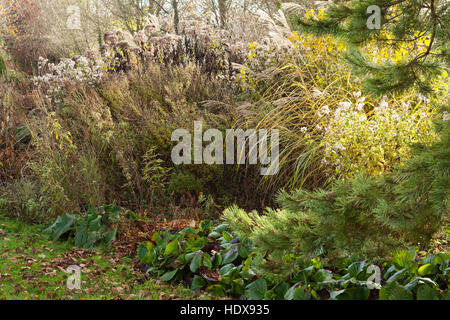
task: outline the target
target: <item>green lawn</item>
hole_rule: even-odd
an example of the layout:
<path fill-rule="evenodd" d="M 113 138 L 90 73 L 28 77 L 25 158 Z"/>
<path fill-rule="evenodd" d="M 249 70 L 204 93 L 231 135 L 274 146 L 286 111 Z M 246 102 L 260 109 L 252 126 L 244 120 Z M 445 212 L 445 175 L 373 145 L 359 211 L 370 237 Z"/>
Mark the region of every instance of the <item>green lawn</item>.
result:
<path fill-rule="evenodd" d="M 42 234 L 43 227 L 24 224 L 7 218 L 0 214 L 0 300 L 8 299 L 90 299 L 191 299 L 195 298 L 208 299 L 209 297 L 193 291 L 182 286 L 171 286 L 154 279 L 147 278 L 133 268 L 132 257 L 121 257 L 114 253 L 113 249 L 99 249 L 92 251 L 75 248 L 69 242 L 59 241 L 54 243 Z M 70 265 L 77 265 L 81 267 L 81 289 L 68 290 L 67 281 L 70 275 L 66 271 Z"/>

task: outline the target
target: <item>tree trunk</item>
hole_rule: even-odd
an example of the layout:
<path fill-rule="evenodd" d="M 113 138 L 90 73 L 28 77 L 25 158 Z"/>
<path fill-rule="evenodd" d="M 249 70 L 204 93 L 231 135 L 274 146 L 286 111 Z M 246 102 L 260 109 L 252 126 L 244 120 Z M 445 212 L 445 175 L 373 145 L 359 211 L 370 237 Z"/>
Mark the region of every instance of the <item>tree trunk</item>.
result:
<path fill-rule="evenodd" d="M 219 11 L 220 21 L 220 27 L 224 29 L 226 28 L 227 16 L 227 0 L 218 0 Z"/>
<path fill-rule="evenodd" d="M 179 24 L 179 16 L 178 5 L 178 1 L 176 0 L 172 0 L 172 6 L 174 13 L 174 29 L 176 34 L 179 34 L 178 26 Z"/>

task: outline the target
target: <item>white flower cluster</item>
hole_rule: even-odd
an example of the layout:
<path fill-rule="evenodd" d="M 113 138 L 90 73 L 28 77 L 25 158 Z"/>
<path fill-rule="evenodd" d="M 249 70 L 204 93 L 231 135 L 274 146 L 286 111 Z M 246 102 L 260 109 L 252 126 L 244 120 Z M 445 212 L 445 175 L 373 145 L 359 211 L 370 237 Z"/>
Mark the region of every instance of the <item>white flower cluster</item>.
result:
<path fill-rule="evenodd" d="M 327 105 L 321 107 L 319 113 L 318 111 L 318 116 L 321 117 L 329 114 L 330 112 L 329 106 Z"/>
<path fill-rule="evenodd" d="M 139 31 L 132 36 L 126 32 L 118 30 L 105 33 L 104 37 L 105 45 L 101 47 L 102 56 L 108 58 L 113 66 L 120 65 L 122 61 L 128 67 L 130 67 L 130 61 L 149 61 L 170 63 L 171 60 L 178 63 L 180 60 L 186 61 L 190 59 L 210 59 L 210 65 L 213 59 L 222 66 L 223 69 L 230 70 L 229 58 L 230 54 L 233 62 L 243 62 L 246 53 L 244 48 L 249 49 L 241 42 L 229 31 L 216 28 L 209 24 L 196 20 L 181 20 L 178 27 L 179 35 L 162 30 L 168 30 L 172 27 L 167 26 L 163 26 L 166 21 L 161 21 L 155 16 L 150 16 L 146 24 L 141 31 Z M 120 61 L 115 61 L 118 56 Z"/>
<path fill-rule="evenodd" d="M 83 56 L 78 56 L 71 59 L 66 58 L 62 60 L 58 64 L 50 63 L 48 59 L 40 57 L 38 63 L 38 68 L 41 75 L 33 78 L 33 84 L 43 90 L 49 99 L 53 99 L 57 97 L 68 84 L 85 83 L 89 85 L 94 85 L 102 79 L 105 73 L 104 68 L 101 64 L 96 64 L 91 60 Z"/>
<path fill-rule="evenodd" d="M 348 166 L 351 161 L 367 159 L 377 157 L 381 159 L 385 156 L 395 158 L 399 156 L 403 149 L 407 148 L 410 143 L 421 141 L 430 141 L 431 137 L 429 133 L 432 121 L 432 116 L 425 108 L 412 110 L 409 102 L 398 103 L 394 100 L 390 102 L 385 96 L 372 111 L 366 111 L 366 98 L 359 92 L 353 93 L 354 101 L 343 101 L 339 103 L 333 113 L 327 105 L 319 109 L 320 124 L 316 125 L 317 132 L 323 135 L 321 139 L 323 144 L 325 157 L 320 161 L 324 165 L 329 165 L 339 171 L 344 167 L 344 163 Z M 360 159 L 350 159 L 351 154 L 357 154 L 361 152 Z M 416 96 L 417 103 L 426 103 L 422 96 Z M 354 162 L 354 168 L 365 164 Z M 444 114 L 443 119 L 449 119 L 448 114 Z M 306 132 L 307 128 L 302 128 L 302 132 Z"/>
<path fill-rule="evenodd" d="M 265 42 L 259 43 L 253 43 L 250 56 L 248 60 L 248 67 L 252 70 L 258 72 L 271 68 L 277 65 L 286 60 L 290 53 L 292 54 L 296 53 L 289 47 L 279 47 L 275 46 L 266 40 Z"/>

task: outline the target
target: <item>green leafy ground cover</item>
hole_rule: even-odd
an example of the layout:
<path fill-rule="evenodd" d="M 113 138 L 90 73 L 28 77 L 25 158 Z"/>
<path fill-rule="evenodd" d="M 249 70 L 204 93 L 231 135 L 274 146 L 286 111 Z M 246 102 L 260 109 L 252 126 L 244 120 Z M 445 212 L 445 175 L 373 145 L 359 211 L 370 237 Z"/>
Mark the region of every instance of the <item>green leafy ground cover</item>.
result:
<path fill-rule="evenodd" d="M 1 251 L 0 282 L 0 299 L 163 299 L 215 299 L 219 298 L 296 300 L 325 299 L 338 300 L 369 299 L 406 300 L 414 299 L 431 300 L 450 299 L 450 293 L 448 289 L 450 270 L 450 256 L 447 249 L 448 234 L 441 235 L 440 243 L 444 245 L 422 253 L 415 250 L 400 251 L 391 258 L 368 261 L 352 256 L 338 267 L 328 265 L 323 256 L 312 259 L 296 259 L 296 271 L 293 276 L 285 279 L 273 278 L 258 267 L 258 257 L 252 252 L 253 246 L 251 242 L 240 239 L 231 233 L 225 224 L 217 226 L 205 220 L 197 228 L 188 227 L 176 232 L 170 231 L 148 232 L 144 234 L 148 240 L 141 243 L 135 252 L 124 254 L 116 243 L 111 246 L 94 246 L 89 249 L 78 248 L 74 245 L 77 231 L 69 228 L 56 241 L 44 232 L 44 226 L 30 226 L 0 215 L 0 247 Z M 70 290 L 65 286 L 69 275 L 66 271 L 71 264 L 82 267 L 81 290 Z M 374 268 L 380 268 L 379 281 L 377 284 Z M 367 286 L 371 280 L 372 287 Z"/>
<path fill-rule="evenodd" d="M 143 242 L 138 249 L 138 255 L 143 271 L 170 283 L 188 283 L 193 290 L 204 289 L 216 295 L 238 297 L 244 299 L 308 300 L 312 299 L 353 300 L 379 299 L 384 300 L 433 300 L 450 299 L 450 292 L 448 288 L 450 272 L 450 253 L 437 250 L 433 253 L 419 252 L 414 248 L 396 251 L 392 258 L 367 260 L 355 255 L 350 257 L 337 266 L 324 263 L 321 257 L 309 259 L 294 257 L 295 272 L 288 278 L 275 277 L 273 273 L 257 268 L 263 258 L 257 256 L 250 241 L 241 239 L 232 234 L 225 223 L 214 228 L 211 223 L 203 221 L 198 229 L 188 227 L 176 233 L 164 232 L 155 232 L 150 241 Z"/>
<path fill-rule="evenodd" d="M 190 290 L 180 285 L 174 286 L 166 284 L 159 280 L 149 278 L 134 270 L 131 257 L 121 257 L 113 248 L 88 250 L 76 248 L 71 241 L 51 241 L 42 234 L 44 227 L 27 225 L 0 215 L 0 299 L 15 299 L 34 300 L 57 299 L 93 300 L 102 299 L 194 299 L 198 297 L 208 300 L 208 296 L 194 293 Z M 82 267 L 81 278 L 81 290 L 70 290 L 66 288 L 66 283 L 69 276 L 65 271 L 69 265 L 78 265 Z"/>

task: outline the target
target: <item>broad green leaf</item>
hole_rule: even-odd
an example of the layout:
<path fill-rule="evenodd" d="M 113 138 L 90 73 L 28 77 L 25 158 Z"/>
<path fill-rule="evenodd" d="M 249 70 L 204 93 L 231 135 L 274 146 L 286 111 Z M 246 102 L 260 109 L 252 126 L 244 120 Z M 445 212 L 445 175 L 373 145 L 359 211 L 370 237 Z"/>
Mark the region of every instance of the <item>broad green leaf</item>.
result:
<path fill-rule="evenodd" d="M 145 243 L 141 243 L 138 247 L 137 254 L 138 256 L 141 260 L 147 256 L 148 252 L 146 246 L 146 244 Z"/>
<path fill-rule="evenodd" d="M 365 264 L 364 260 L 363 262 L 355 262 L 350 265 L 347 269 L 351 276 L 355 278 L 363 271 Z"/>
<path fill-rule="evenodd" d="M 345 291 L 336 298 L 339 300 L 367 300 L 369 296 L 370 292 L 370 291 L 367 287 L 363 286 L 364 287 L 354 287 L 346 289 L 345 290 Z"/>
<path fill-rule="evenodd" d="M 330 298 L 329 296 L 329 300 L 337 300 L 336 298 L 341 294 L 345 292 L 345 288 L 344 290 L 332 291 L 329 292 Z"/>
<path fill-rule="evenodd" d="M 94 232 L 100 229 L 101 227 L 101 222 L 100 224 L 101 218 L 101 216 L 97 214 L 93 220 L 89 222 L 89 230 L 92 232 Z"/>
<path fill-rule="evenodd" d="M 214 295 L 224 297 L 222 296 L 226 296 L 226 291 L 224 285 L 220 284 L 215 284 L 210 286 L 205 290 L 212 292 Z"/>
<path fill-rule="evenodd" d="M 236 267 L 234 265 L 230 263 L 231 264 L 228 264 L 224 266 L 219 270 L 219 274 L 224 276 L 228 275 L 229 272 L 234 268 Z"/>
<path fill-rule="evenodd" d="M 411 292 L 406 290 L 403 286 L 402 286 L 395 283 L 394 284 L 387 286 L 382 287 L 380 291 L 380 300 L 413 300 L 413 296 Z"/>
<path fill-rule="evenodd" d="M 219 232 L 214 231 L 212 232 L 207 236 L 214 239 L 215 239 L 219 238 L 221 235 Z"/>
<path fill-rule="evenodd" d="M 149 242 L 145 243 L 141 243 L 138 248 L 138 256 L 140 259 L 140 263 L 143 264 L 150 264 L 153 262 L 154 256 L 154 249 L 155 247 L 153 243 Z"/>
<path fill-rule="evenodd" d="M 160 280 L 163 281 L 167 282 L 173 279 L 173 278 L 176 274 L 178 271 L 178 269 L 175 269 L 175 270 L 167 272 L 160 277 Z"/>
<path fill-rule="evenodd" d="M 82 223 L 77 229 L 74 240 L 75 244 L 75 246 L 80 247 L 84 247 L 88 246 L 89 242 L 93 242 L 91 241 L 93 240 L 89 241 L 89 237 L 90 237 L 87 223 Z"/>
<path fill-rule="evenodd" d="M 279 284 L 272 289 L 272 290 L 275 294 L 275 298 L 278 299 L 284 299 L 284 297 L 286 293 L 289 288 L 289 284 L 286 282 L 281 282 L 283 283 Z"/>
<path fill-rule="evenodd" d="M 213 232 L 217 232 L 221 234 L 228 229 L 228 225 L 224 223 L 219 225 L 213 229 Z"/>
<path fill-rule="evenodd" d="M 246 246 L 242 246 L 242 245 L 238 247 L 238 255 L 243 259 L 247 259 L 247 257 L 248 257 L 250 253 L 248 247 Z"/>
<path fill-rule="evenodd" d="M 215 268 L 217 268 L 222 265 L 223 260 L 222 255 L 221 253 L 217 253 L 214 255 L 213 266 Z"/>
<path fill-rule="evenodd" d="M 158 245 L 160 245 L 162 240 L 161 236 L 159 232 L 155 232 L 152 236 L 151 240 L 156 243 L 156 245 L 160 246 Z"/>
<path fill-rule="evenodd" d="M 322 269 L 320 270 L 319 270 L 312 276 L 312 280 L 317 283 L 327 282 L 328 281 L 332 279 L 332 274 L 326 270 Z"/>
<path fill-rule="evenodd" d="M 196 253 L 195 251 L 193 258 L 191 262 L 190 267 L 191 272 L 195 273 L 197 270 L 197 269 L 201 267 L 202 263 L 203 254 L 202 251 L 197 251 Z"/>
<path fill-rule="evenodd" d="M 420 286 L 417 292 L 417 300 L 439 300 L 439 296 L 437 291 L 429 286 L 427 285 L 423 285 L 421 286 Z"/>
<path fill-rule="evenodd" d="M 185 261 L 188 263 L 190 263 L 194 257 L 197 251 L 195 252 L 189 253 L 185 255 Z"/>
<path fill-rule="evenodd" d="M 400 270 L 391 276 L 386 282 L 389 284 L 395 281 L 405 273 L 406 269 L 402 269 Z"/>
<path fill-rule="evenodd" d="M 165 249 L 165 255 L 178 255 L 179 253 L 179 245 L 178 247 L 179 241 L 177 240 L 175 240 L 168 243 Z"/>
<path fill-rule="evenodd" d="M 307 293 L 303 287 L 299 286 L 300 287 L 297 287 L 294 293 L 293 300 L 309 300 L 310 298 L 310 294 L 308 292 Z"/>
<path fill-rule="evenodd" d="M 195 275 L 193 281 L 191 285 L 191 289 L 196 290 L 198 290 L 204 287 L 207 283 L 201 276 Z"/>
<path fill-rule="evenodd" d="M 59 239 L 62 235 L 71 229 L 74 224 L 77 220 L 77 219 L 74 215 L 70 214 L 63 214 L 57 218 L 54 224 L 48 228 L 44 230 L 45 233 L 52 232 L 53 236 L 52 240 L 55 241 Z"/>
<path fill-rule="evenodd" d="M 226 231 L 224 231 L 223 230 L 222 235 L 225 240 L 225 241 L 229 242 L 233 240 L 235 237 L 230 233 Z"/>
<path fill-rule="evenodd" d="M 411 250 L 405 251 L 407 250 L 403 250 L 397 251 L 394 255 L 392 261 L 396 266 L 403 269 L 407 269 L 410 273 L 415 273 L 418 267 L 418 265 L 415 261 L 416 253 L 416 249 L 414 248 L 409 249 Z"/>
<path fill-rule="evenodd" d="M 250 300 L 262 300 L 264 297 L 267 291 L 267 283 L 265 279 L 261 278 L 247 285 L 245 292 L 246 297 Z"/>
<path fill-rule="evenodd" d="M 389 267 L 384 274 L 384 278 L 388 278 L 391 274 L 395 273 L 396 270 L 395 265 L 394 267 L 393 265 Z"/>
<path fill-rule="evenodd" d="M 410 291 L 414 290 L 418 283 L 418 279 L 416 278 L 404 286 L 405 289 L 409 291 Z"/>
<path fill-rule="evenodd" d="M 287 290 L 284 297 L 285 300 L 292 300 L 294 299 L 294 295 L 297 288 L 299 284 L 298 283 L 294 285 Z"/>
<path fill-rule="evenodd" d="M 250 271 L 250 270 L 252 263 L 254 255 L 254 253 L 253 253 L 248 256 L 248 257 L 244 262 L 244 267 L 243 265 L 242 271 L 246 271 L 244 272 Z"/>
<path fill-rule="evenodd" d="M 212 269 L 212 265 L 211 258 L 208 253 L 203 253 L 203 266 L 209 269 Z"/>
<path fill-rule="evenodd" d="M 418 271 L 419 275 L 423 276 L 424 275 L 432 274 L 436 273 L 437 269 L 437 266 L 432 264 L 427 264 L 422 266 L 418 269 Z"/>
<path fill-rule="evenodd" d="M 311 275 L 314 268 L 315 267 L 311 266 L 309 267 L 304 269 L 300 271 L 296 278 L 299 281 L 307 281 L 308 277 Z"/>
<path fill-rule="evenodd" d="M 433 262 L 437 264 L 441 264 L 445 262 L 450 260 L 450 253 L 448 252 L 444 252 L 446 253 L 441 253 L 437 254 L 435 258 L 434 257 Z"/>
<path fill-rule="evenodd" d="M 238 256 L 238 251 L 237 246 L 232 246 L 227 250 L 223 252 L 222 251 L 223 264 L 227 264 L 233 262 Z"/>

